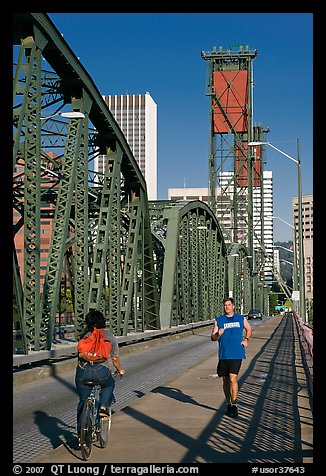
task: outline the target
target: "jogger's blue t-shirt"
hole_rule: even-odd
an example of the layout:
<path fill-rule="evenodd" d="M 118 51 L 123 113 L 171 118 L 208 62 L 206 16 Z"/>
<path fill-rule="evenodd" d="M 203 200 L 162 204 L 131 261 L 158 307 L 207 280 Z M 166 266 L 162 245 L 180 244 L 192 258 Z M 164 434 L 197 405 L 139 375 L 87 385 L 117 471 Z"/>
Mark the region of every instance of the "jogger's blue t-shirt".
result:
<path fill-rule="evenodd" d="M 224 329 L 224 333 L 220 336 L 219 341 L 219 360 L 232 359 L 246 359 L 245 347 L 241 343 L 243 339 L 244 320 L 244 316 L 240 314 L 235 314 L 231 317 L 227 317 L 226 315 L 221 315 L 216 318 L 216 322 L 219 329 Z"/>

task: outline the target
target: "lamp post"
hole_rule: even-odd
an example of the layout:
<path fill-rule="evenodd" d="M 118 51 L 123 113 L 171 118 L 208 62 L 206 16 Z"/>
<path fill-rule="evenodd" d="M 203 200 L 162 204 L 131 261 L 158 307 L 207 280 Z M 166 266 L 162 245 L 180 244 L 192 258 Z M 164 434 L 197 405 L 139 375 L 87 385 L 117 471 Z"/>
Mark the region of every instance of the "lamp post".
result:
<path fill-rule="evenodd" d="M 281 248 L 284 250 L 293 254 L 293 262 L 288 261 L 284 259 L 280 259 L 279 258 L 280 262 L 285 262 L 289 264 L 293 267 L 293 291 L 295 291 L 295 294 L 292 294 L 292 299 L 298 301 L 298 298 L 295 298 L 296 295 L 298 291 L 298 281 L 297 262 L 296 257 L 295 246 L 294 245 L 294 250 L 284 247 L 280 245 L 273 245 L 273 248 Z M 294 229 L 294 227 L 286 222 L 284 223 L 286 223 Z M 295 308 L 296 312 L 297 311 L 299 309 Z M 272 217 L 275 218 L 280 218 L 278 217 Z"/>
<path fill-rule="evenodd" d="M 289 226 L 293 229 L 294 229 L 294 226 L 283 219 L 281 217 L 277 216 L 272 216 L 273 219 L 277 219 L 281 220 L 281 221 Z"/>
<path fill-rule="evenodd" d="M 283 247 L 279 245 L 273 245 L 274 248 L 281 248 L 292 253 L 293 253 L 294 257 L 293 262 L 294 260 L 295 265 L 293 265 L 293 290 L 297 291 L 298 289 L 298 269 L 297 250 L 296 241 L 294 238 L 294 249 L 293 251 L 287 248 Z M 294 226 L 277 216 L 273 216 L 272 218 L 274 219 L 276 218 L 280 220 L 289 226 L 294 230 Z"/>
<path fill-rule="evenodd" d="M 304 322 L 307 322 L 306 315 L 305 290 L 304 258 L 303 236 L 302 221 L 302 194 L 301 171 L 300 148 L 300 143 L 298 138 L 297 141 L 297 160 L 279 149 L 269 142 L 249 142 L 248 145 L 253 147 L 260 145 L 267 145 L 269 146 L 292 161 L 297 165 L 297 177 L 298 199 L 298 240 L 299 262 L 298 270 L 299 280 L 300 306 L 300 316 Z M 295 228 L 294 229 L 294 237 L 296 242 L 296 237 Z"/>
<path fill-rule="evenodd" d="M 293 263 L 289 261 L 284 259 L 280 259 L 280 261 L 288 264 L 292 266 L 294 266 L 294 264 Z"/>

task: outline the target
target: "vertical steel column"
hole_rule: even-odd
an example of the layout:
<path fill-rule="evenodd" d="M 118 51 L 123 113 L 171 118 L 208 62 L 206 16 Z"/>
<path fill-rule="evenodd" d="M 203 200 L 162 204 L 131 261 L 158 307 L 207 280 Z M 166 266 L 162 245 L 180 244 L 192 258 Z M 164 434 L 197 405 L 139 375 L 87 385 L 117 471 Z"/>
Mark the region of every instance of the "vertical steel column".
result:
<path fill-rule="evenodd" d="M 214 108 L 214 101 L 216 94 L 213 85 L 213 61 L 209 61 L 209 74 L 208 93 L 210 101 L 209 110 L 209 152 L 208 167 L 209 171 L 208 184 L 209 191 L 208 196 L 208 204 L 215 214 L 216 212 L 216 184 L 217 180 L 216 167 L 216 149 L 214 129 L 214 118 L 213 114 Z"/>
<path fill-rule="evenodd" d="M 164 216 L 168 219 L 167 232 L 166 246 L 163 269 L 163 274 L 160 305 L 160 324 L 162 330 L 171 326 L 172 307 L 176 278 L 177 248 L 179 228 L 178 213 L 172 209 L 166 209 L 164 212 Z"/>
<path fill-rule="evenodd" d="M 206 235 L 207 265 L 207 281 L 205 291 L 207 298 L 207 319 L 213 319 L 214 317 L 213 309 L 214 305 L 214 280 L 215 268 L 213 268 L 213 239 L 212 226 L 212 222 L 211 218 L 207 218 L 206 225 L 207 226 Z"/>
<path fill-rule="evenodd" d="M 143 280 L 143 298 L 144 302 L 143 307 L 145 327 L 147 329 L 160 329 L 159 316 L 159 310 L 158 295 L 154 263 L 153 242 L 152 238 L 149 213 L 147 195 L 145 192 L 141 192 L 141 202 L 143 210 L 143 273 L 144 271 Z"/>
<path fill-rule="evenodd" d="M 15 335 L 14 334 L 13 351 L 14 355 L 18 351 L 27 354 L 28 352 L 28 348 L 26 338 L 27 333 L 26 330 L 26 324 L 23 318 L 23 292 L 16 252 L 14 247 L 13 254 L 13 323 Z"/>
<path fill-rule="evenodd" d="M 70 119 L 67 135 L 62 167 L 60 188 L 58 192 L 54 219 L 53 223 L 51 243 L 48 258 L 48 263 L 42 298 L 42 316 L 40 342 L 40 347 L 50 349 L 53 341 L 53 332 L 55 319 L 58 308 L 58 300 L 64 259 L 69 231 L 69 223 L 76 178 L 76 168 L 80 151 L 80 145 L 83 127 L 83 122 L 79 119 Z"/>
<path fill-rule="evenodd" d="M 27 333 L 27 345 L 33 345 L 35 350 L 39 350 L 40 346 L 39 340 L 40 336 L 40 208 L 41 178 L 40 174 L 41 164 L 40 121 L 41 99 L 41 52 L 36 46 L 35 41 L 31 38 L 24 43 L 28 60 L 26 67 L 31 70 L 27 75 L 30 79 L 28 86 L 28 94 L 24 116 L 25 122 L 24 179 L 24 272 L 23 295 L 23 310 Z"/>
<path fill-rule="evenodd" d="M 136 332 L 145 332 L 145 319 L 144 307 L 145 303 L 144 286 L 144 225 L 144 215 L 142 195 L 140 190 L 139 205 L 139 212 L 140 217 L 138 230 L 136 236 L 136 254 L 137 258 L 135 263 L 133 275 L 134 275 L 133 296 L 133 300 L 132 311 L 134 320 L 133 327 Z"/>
<path fill-rule="evenodd" d="M 189 300 L 189 275 L 190 271 L 189 264 L 189 253 L 188 230 L 188 213 L 181 220 L 178 239 L 178 266 L 176 290 L 179 296 L 179 304 L 176 319 L 176 325 L 188 323 L 191 316 L 191 308 Z"/>
<path fill-rule="evenodd" d="M 88 196 L 88 118 L 86 114 L 83 124 L 83 130 L 81 138 L 80 152 L 76 166 L 75 204 L 74 237 L 75 237 L 74 246 L 74 254 L 73 279 L 73 289 L 75 334 L 75 338 L 79 339 L 84 328 L 85 316 L 87 312 L 88 294 Z"/>
<path fill-rule="evenodd" d="M 135 285 L 134 278 L 137 271 L 137 266 L 139 255 L 138 245 L 141 219 L 141 214 L 140 197 L 136 193 L 132 192 L 131 202 L 130 205 L 131 209 L 129 215 L 129 224 L 128 237 L 126 245 L 126 252 L 121 287 L 121 326 L 117 330 L 118 335 L 127 335 L 129 322 L 132 316 L 132 301 L 135 290 Z"/>
<path fill-rule="evenodd" d="M 219 252 L 220 252 L 220 248 L 218 244 L 218 238 L 216 229 L 211 229 L 210 237 L 209 242 L 211 243 L 210 248 L 210 252 L 211 260 L 210 258 L 211 278 L 210 286 L 211 296 L 211 318 L 213 318 L 217 315 L 219 311 L 220 293 L 219 283 L 220 277 L 220 270 L 221 268 Z"/>
<path fill-rule="evenodd" d="M 192 286 L 194 290 L 193 299 L 193 305 L 195 320 L 196 321 L 198 320 L 201 312 L 200 305 L 199 277 L 199 264 L 200 266 L 199 258 L 198 235 L 197 225 L 198 227 L 197 218 L 197 214 L 194 210 L 191 215 L 191 266 L 193 271 L 192 276 L 193 274 L 193 279 Z"/>
<path fill-rule="evenodd" d="M 122 152 L 117 143 L 117 149 L 115 152 L 109 149 L 107 151 L 106 163 L 104 180 L 101 197 L 100 209 L 98 222 L 96 230 L 96 240 L 93 252 L 93 257 L 90 281 L 90 286 L 88 300 L 88 306 L 89 310 L 93 309 L 105 311 L 105 305 L 103 298 L 105 294 L 105 277 L 106 265 L 108 258 L 110 263 L 109 272 L 109 321 L 113 332 L 118 332 L 120 325 L 120 300 L 118 299 L 120 288 L 120 178 L 121 170 Z"/>
<path fill-rule="evenodd" d="M 207 269 L 208 265 L 207 260 L 207 239 L 206 235 L 207 229 L 206 224 L 205 215 L 199 215 L 197 223 L 198 245 L 198 251 L 199 259 L 197 271 L 199 281 L 198 285 L 199 301 L 199 307 L 200 313 L 198 317 L 198 321 L 208 319 L 208 315 L 207 311 L 208 307 L 207 284 Z"/>
<path fill-rule="evenodd" d="M 219 313 L 223 310 L 223 300 L 226 296 L 227 271 L 226 266 L 227 268 L 227 263 L 226 258 L 223 257 L 222 250 L 222 244 L 221 239 L 219 236 L 216 245 L 216 253 L 218 257 L 218 271 L 219 269 L 218 278 L 218 296 L 217 305 Z"/>

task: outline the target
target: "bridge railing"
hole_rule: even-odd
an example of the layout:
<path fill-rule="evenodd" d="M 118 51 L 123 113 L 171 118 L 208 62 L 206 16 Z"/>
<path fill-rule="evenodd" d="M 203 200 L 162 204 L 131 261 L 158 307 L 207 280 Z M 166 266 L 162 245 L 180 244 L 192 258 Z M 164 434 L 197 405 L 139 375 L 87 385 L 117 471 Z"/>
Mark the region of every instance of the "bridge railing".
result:
<path fill-rule="evenodd" d="M 18 368 L 21 366 L 44 363 L 51 361 L 58 361 L 62 359 L 69 359 L 73 357 L 77 357 L 77 343 L 73 337 L 71 338 L 65 338 L 55 341 L 51 350 L 43 350 L 31 352 L 27 355 L 23 354 L 13 354 L 13 368 Z M 185 335 L 190 332 L 193 333 L 198 329 L 204 328 L 212 325 L 212 320 L 205 320 L 207 321 L 193 322 L 188 324 L 175 326 L 161 330 L 157 330 L 132 333 L 126 336 L 117 336 L 118 343 L 120 348 L 126 346 L 137 344 L 160 338 L 173 338 Z M 69 331 L 73 330 L 68 328 Z"/>
<path fill-rule="evenodd" d="M 309 327 L 298 314 L 294 310 L 293 314 L 297 327 L 300 339 L 300 344 L 301 346 L 304 363 L 305 366 L 310 389 L 312 396 L 313 390 L 313 333 L 312 328 Z"/>

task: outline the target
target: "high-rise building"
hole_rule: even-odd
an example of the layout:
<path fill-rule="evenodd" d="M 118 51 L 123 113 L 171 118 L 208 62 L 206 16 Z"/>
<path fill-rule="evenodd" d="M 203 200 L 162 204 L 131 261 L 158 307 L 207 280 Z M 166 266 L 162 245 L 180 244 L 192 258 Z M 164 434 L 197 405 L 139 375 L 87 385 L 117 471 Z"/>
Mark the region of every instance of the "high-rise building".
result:
<path fill-rule="evenodd" d="M 147 187 L 148 200 L 157 200 L 157 106 L 148 92 L 144 94 L 120 95 L 109 95 L 103 97 L 115 119 L 123 132 L 136 160 L 145 179 Z M 94 162 L 94 171 L 104 173 L 105 163 L 105 156 L 99 156 Z"/>
<path fill-rule="evenodd" d="M 263 188 L 259 187 L 253 187 L 253 211 L 254 233 L 254 249 L 259 249 L 261 242 L 265 251 L 268 262 L 266 260 L 264 268 L 265 281 L 269 281 L 273 280 L 273 269 L 272 271 L 273 263 L 274 238 L 273 227 L 273 182 L 272 171 L 263 171 Z M 261 225 L 261 213 L 263 217 L 263 243 L 261 237 L 262 228 Z"/>
<path fill-rule="evenodd" d="M 313 194 L 302 195 L 302 224 L 303 238 L 304 258 L 305 280 L 305 296 L 307 300 L 313 300 Z M 298 224 L 298 197 L 292 197 L 292 213 L 293 225 L 297 230 Z"/>

